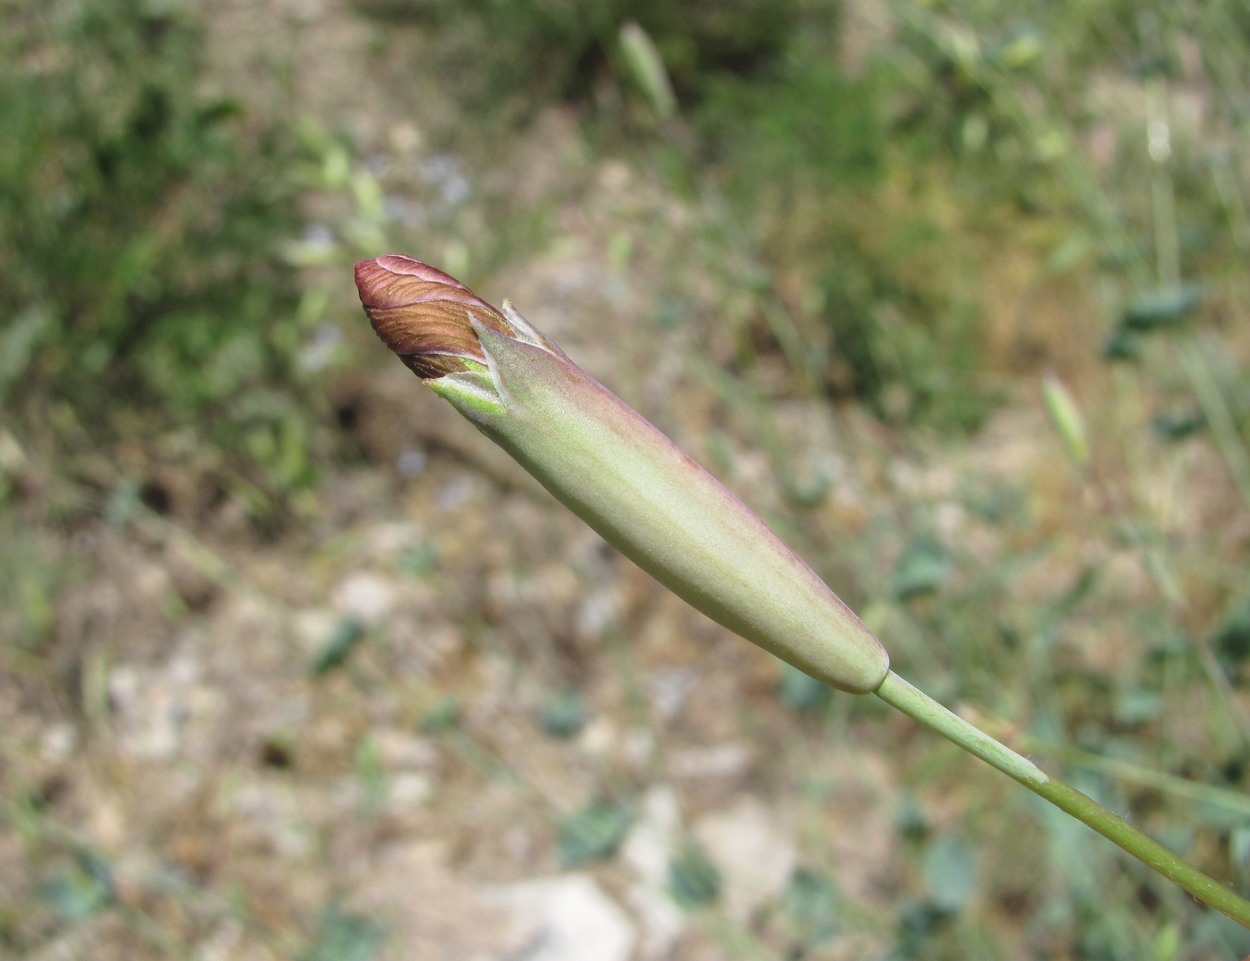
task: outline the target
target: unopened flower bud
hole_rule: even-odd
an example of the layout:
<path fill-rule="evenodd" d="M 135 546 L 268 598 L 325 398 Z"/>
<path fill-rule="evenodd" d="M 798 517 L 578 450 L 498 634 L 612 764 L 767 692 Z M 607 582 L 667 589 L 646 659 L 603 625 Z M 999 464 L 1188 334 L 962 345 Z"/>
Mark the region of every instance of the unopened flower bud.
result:
<path fill-rule="evenodd" d="M 800 558 L 754 513 L 639 414 L 579 368 L 506 302 L 499 312 L 449 276 L 409 257 L 390 255 L 356 265 L 356 279 L 362 301 L 377 334 L 424 382 L 459 410 L 597 532 L 654 577 L 710 618 L 829 685 L 858 694 L 873 691 L 888 673 L 889 658 L 873 634 Z"/>

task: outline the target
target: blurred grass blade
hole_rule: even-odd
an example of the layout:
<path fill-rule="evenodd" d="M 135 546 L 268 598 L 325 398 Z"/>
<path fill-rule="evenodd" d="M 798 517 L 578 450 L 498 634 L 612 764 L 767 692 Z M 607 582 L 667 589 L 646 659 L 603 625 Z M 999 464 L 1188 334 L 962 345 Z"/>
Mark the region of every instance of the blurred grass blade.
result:
<path fill-rule="evenodd" d="M 1082 468 L 1089 462 L 1089 447 L 1085 419 L 1075 399 L 1064 383 L 1053 372 L 1046 375 L 1043 382 L 1043 390 L 1046 409 L 1064 445 L 1067 455 L 1075 466 Z"/>
<path fill-rule="evenodd" d="M 668 72 L 657 47 L 640 25 L 631 21 L 622 26 L 619 36 L 619 49 L 628 76 L 636 86 L 658 121 L 666 121 L 677 113 L 677 102 Z"/>

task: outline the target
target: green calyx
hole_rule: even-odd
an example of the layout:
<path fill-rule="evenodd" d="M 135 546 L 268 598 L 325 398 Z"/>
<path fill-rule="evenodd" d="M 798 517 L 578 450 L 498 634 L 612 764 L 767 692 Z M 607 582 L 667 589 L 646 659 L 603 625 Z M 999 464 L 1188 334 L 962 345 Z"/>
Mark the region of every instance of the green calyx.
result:
<path fill-rule="evenodd" d="M 477 330 L 489 371 L 452 374 L 430 383 L 562 502 L 634 562 L 707 616 L 832 686 L 855 693 L 872 692 L 887 674 L 890 659 L 875 637 L 832 592 L 753 512 L 644 418 L 536 335 L 520 340 L 481 326 Z"/>

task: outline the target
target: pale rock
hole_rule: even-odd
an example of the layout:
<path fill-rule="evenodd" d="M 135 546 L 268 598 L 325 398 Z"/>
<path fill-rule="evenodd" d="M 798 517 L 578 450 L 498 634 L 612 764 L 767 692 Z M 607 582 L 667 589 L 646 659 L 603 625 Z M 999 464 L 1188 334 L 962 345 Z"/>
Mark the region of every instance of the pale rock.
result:
<path fill-rule="evenodd" d="M 361 867 L 365 871 L 350 903 L 351 909 L 382 920 L 390 933 L 388 944 L 393 950 L 384 957 L 408 961 L 486 961 L 514 957 L 508 951 L 505 910 L 487 902 L 490 890 L 459 876 L 449 866 L 448 848 L 444 840 L 426 840 L 402 842 L 385 848 Z"/>
<path fill-rule="evenodd" d="M 295 612 L 292 621 L 293 633 L 298 644 L 310 657 L 319 653 L 324 647 L 328 638 L 332 636 L 340 619 L 332 610 L 325 608 L 307 608 Z"/>
<path fill-rule="evenodd" d="M 627 731 L 622 738 L 620 748 L 621 759 L 634 770 L 640 773 L 646 772 L 654 761 L 657 751 L 657 738 L 654 729 L 645 727 L 635 727 Z"/>
<path fill-rule="evenodd" d="M 402 730 L 393 728 L 385 728 L 374 732 L 373 739 L 381 762 L 388 769 L 424 769 L 434 767 L 438 761 L 438 751 L 430 739 L 418 736 Z"/>
<path fill-rule="evenodd" d="M 528 961 L 629 961 L 633 950 L 635 934 L 632 922 L 616 903 L 606 896 L 588 875 L 575 874 L 557 878 L 525 882 L 497 890 L 488 899 L 505 910 L 507 917 L 507 950 L 498 956 L 498 961 L 524 957 Z"/>
<path fill-rule="evenodd" d="M 580 637 L 587 639 L 600 639 L 607 632 L 611 625 L 619 621 L 622 604 L 619 587 L 613 583 L 608 586 L 590 590 L 577 605 L 574 614 L 575 629 Z"/>
<path fill-rule="evenodd" d="M 696 822 L 692 832 L 711 861 L 720 871 L 722 883 L 721 903 L 727 916 L 740 923 L 747 923 L 758 908 L 781 894 L 796 868 L 798 860 L 796 845 L 791 837 L 777 822 L 763 803 L 753 797 L 743 797 L 731 807 L 705 815 Z"/>
<path fill-rule="evenodd" d="M 645 687 L 653 708 L 661 720 L 670 720 L 675 718 L 684 707 L 688 694 L 698 679 L 698 672 L 688 668 L 669 668 L 655 671 L 645 680 Z"/>
<path fill-rule="evenodd" d="M 199 683 L 200 667 L 196 658 L 187 651 L 176 654 L 158 669 L 121 664 L 111 672 L 108 684 L 109 694 L 115 709 L 115 728 L 121 752 L 132 758 L 148 761 L 167 761 L 177 757 L 197 758 L 211 755 L 221 721 L 227 712 L 227 702 L 221 691 Z"/>
<path fill-rule="evenodd" d="M 618 742 L 620 733 L 616 725 L 609 717 L 601 715 L 593 718 L 582 730 L 578 739 L 578 745 L 585 753 L 596 756 L 605 756 L 614 750 Z"/>
<path fill-rule="evenodd" d="M 752 757 L 750 749 L 743 743 L 730 742 L 707 747 L 691 748 L 675 752 L 671 758 L 670 769 L 674 776 L 693 779 L 730 778 L 743 774 L 750 764 Z"/>
<path fill-rule="evenodd" d="M 684 916 L 668 892 L 669 866 L 677 846 L 680 828 L 680 811 L 676 792 L 666 784 L 651 788 L 643 797 L 636 822 L 622 845 L 620 855 L 622 862 L 635 873 L 636 881 L 629 892 L 630 904 L 640 921 L 640 958 L 644 961 L 669 957 L 684 925 Z"/>
<path fill-rule="evenodd" d="M 334 596 L 335 606 L 342 614 L 356 618 L 365 625 L 374 625 L 385 619 L 394 609 L 396 602 L 396 592 L 393 585 L 376 574 L 369 572 L 356 572 L 349 575 L 339 584 Z"/>
<path fill-rule="evenodd" d="M 79 743 L 78 732 L 74 725 L 68 721 L 49 723 L 40 739 L 40 752 L 43 759 L 51 763 L 57 763 L 67 760 L 76 749 Z"/>
<path fill-rule="evenodd" d="M 434 783 L 428 774 L 412 771 L 401 771 L 388 779 L 387 790 L 387 810 L 401 813 L 412 807 L 422 805 L 434 795 Z"/>
<path fill-rule="evenodd" d="M 389 562 L 400 556 L 406 551 L 416 548 L 420 542 L 420 531 L 417 525 L 407 520 L 380 523 L 367 530 L 364 553 L 371 558 L 384 562 Z"/>

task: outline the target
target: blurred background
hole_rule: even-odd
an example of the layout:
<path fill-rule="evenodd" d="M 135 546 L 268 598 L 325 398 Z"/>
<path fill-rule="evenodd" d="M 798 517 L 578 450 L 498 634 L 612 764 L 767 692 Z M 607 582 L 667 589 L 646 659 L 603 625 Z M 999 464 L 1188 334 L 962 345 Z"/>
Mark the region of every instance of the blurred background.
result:
<path fill-rule="evenodd" d="M 1236 0 L 691 0 L 44 0 L 0 0 L 0 901 L 2 958 L 569 961 L 906 958 L 1227 959 L 1250 953 L 1250 939 L 1089 832 L 872 699 L 835 694 L 696 616 L 608 548 L 418 383 L 374 338 L 355 297 L 351 263 L 386 252 L 411 253 L 518 309 L 757 508 L 880 634 L 899 672 L 1245 893 L 1250 882 L 1250 152 L 1250 11 Z"/>

